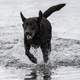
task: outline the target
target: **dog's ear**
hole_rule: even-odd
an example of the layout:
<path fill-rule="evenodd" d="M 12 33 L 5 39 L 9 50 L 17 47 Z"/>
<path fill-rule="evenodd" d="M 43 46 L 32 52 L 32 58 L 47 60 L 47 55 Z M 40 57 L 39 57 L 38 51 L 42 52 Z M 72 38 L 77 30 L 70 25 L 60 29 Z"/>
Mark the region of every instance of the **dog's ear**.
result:
<path fill-rule="evenodd" d="M 27 19 L 23 16 L 22 12 L 21 11 L 20 14 L 20 15 L 23 22 Z"/>
<path fill-rule="evenodd" d="M 42 12 L 40 9 L 39 13 L 38 22 L 41 22 L 42 16 L 43 18 Z"/>

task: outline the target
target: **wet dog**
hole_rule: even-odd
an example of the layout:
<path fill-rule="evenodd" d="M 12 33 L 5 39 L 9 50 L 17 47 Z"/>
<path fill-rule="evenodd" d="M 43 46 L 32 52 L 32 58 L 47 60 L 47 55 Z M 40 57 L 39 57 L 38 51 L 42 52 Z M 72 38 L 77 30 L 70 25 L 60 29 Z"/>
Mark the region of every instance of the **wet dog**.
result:
<path fill-rule="evenodd" d="M 25 18 L 23 14 L 22 13 L 21 11 L 20 13 L 21 17 L 23 24 L 22 24 L 24 31 L 24 39 L 25 53 L 28 57 L 33 63 L 37 63 L 37 59 L 30 53 L 30 47 L 33 46 L 34 48 L 38 47 L 36 48 L 40 47 L 42 51 L 43 55 L 44 62 L 47 63 L 48 59 L 48 55 L 50 54 L 51 48 L 51 42 L 52 32 L 52 28 L 50 23 L 49 20 L 46 19 L 54 12 L 60 10 L 63 6 L 64 8 L 65 4 L 59 4 L 54 6 L 53 6 L 48 9 L 43 13 L 41 12 L 43 11 L 39 11 L 39 16 L 37 17 Z"/>

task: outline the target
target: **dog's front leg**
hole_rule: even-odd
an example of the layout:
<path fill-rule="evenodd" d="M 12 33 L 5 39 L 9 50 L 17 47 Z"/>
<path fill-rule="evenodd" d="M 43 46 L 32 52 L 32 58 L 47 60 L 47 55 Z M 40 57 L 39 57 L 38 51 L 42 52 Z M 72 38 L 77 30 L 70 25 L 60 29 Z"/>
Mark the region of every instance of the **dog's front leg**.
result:
<path fill-rule="evenodd" d="M 26 50 L 25 53 L 28 57 L 33 63 L 37 64 L 37 59 L 33 56 L 35 55 L 31 54 L 29 50 Z"/>
<path fill-rule="evenodd" d="M 27 41 L 25 37 L 24 36 L 24 41 L 25 53 L 28 57 L 33 63 L 37 64 L 37 60 L 34 56 L 34 55 L 31 54 L 29 50 L 30 50 L 30 42 Z"/>

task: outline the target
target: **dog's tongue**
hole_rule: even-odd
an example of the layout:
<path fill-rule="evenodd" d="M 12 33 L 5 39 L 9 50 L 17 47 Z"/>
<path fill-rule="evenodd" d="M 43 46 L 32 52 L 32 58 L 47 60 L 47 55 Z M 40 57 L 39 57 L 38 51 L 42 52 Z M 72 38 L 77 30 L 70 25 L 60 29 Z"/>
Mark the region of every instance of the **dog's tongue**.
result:
<path fill-rule="evenodd" d="M 29 35 L 28 35 L 26 36 L 28 40 L 33 38 Z"/>

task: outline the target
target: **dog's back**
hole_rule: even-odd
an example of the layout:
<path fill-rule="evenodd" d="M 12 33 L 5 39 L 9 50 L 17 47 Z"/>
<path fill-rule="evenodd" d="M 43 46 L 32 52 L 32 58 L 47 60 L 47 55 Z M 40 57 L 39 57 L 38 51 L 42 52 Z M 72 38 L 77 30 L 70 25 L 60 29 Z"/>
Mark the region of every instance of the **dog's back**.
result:
<path fill-rule="evenodd" d="M 51 37 L 52 33 L 51 35 L 52 32 L 51 29 L 52 31 L 51 27 L 52 28 L 50 23 L 47 19 L 43 17 L 40 23 L 40 30 L 43 41 L 47 40 L 48 38 L 48 40 L 52 38 Z"/>

